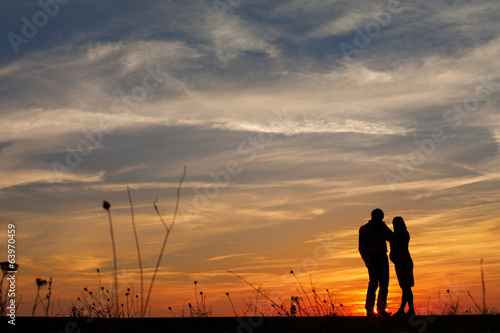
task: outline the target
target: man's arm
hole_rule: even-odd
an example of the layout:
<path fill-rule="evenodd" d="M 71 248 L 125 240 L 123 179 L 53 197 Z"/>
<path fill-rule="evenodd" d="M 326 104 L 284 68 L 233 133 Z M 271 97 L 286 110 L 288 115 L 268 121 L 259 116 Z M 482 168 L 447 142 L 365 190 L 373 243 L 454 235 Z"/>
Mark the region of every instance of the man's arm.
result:
<path fill-rule="evenodd" d="M 362 227 L 361 227 L 359 231 L 358 250 L 361 255 L 361 256 L 367 267 L 370 266 L 370 261 L 368 257 L 367 252 L 366 246 L 367 240 L 366 238 L 367 236 Z"/>
<path fill-rule="evenodd" d="M 385 237 L 386 241 L 389 241 L 387 242 L 391 243 L 394 235 L 393 231 L 386 225 L 385 226 Z"/>

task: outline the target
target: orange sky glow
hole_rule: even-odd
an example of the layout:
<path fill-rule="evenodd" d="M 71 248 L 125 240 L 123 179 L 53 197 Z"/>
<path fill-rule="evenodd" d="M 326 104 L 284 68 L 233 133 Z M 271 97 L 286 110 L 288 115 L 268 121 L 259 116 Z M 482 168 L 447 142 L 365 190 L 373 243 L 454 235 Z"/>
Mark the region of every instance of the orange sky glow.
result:
<path fill-rule="evenodd" d="M 300 296 L 306 301 L 297 281 L 289 270 L 293 271 L 310 297 L 313 283 L 320 298 L 331 299 L 335 307 L 343 306 L 345 314 L 362 315 L 368 275 L 357 250 L 357 228 L 368 220 L 371 206 L 336 201 L 335 207 L 313 205 L 314 209 L 277 212 L 269 217 L 260 217 L 272 232 L 263 234 L 259 229 L 238 231 L 224 230 L 221 219 L 243 223 L 249 216 L 246 208 L 236 195 L 221 194 L 214 206 L 231 205 L 226 210 L 233 213 L 226 216 L 213 212 L 186 219 L 180 216 L 172 232 L 153 291 L 151 306 L 151 316 L 172 316 L 169 306 L 177 316 L 189 315 L 188 303 L 196 304 L 194 281 L 197 281 L 197 292 L 202 291 L 215 316 L 231 316 L 234 312 L 225 293 L 229 293 L 238 314 L 242 315 L 256 297 L 251 287 L 227 270 L 233 271 L 270 296 L 276 303 L 290 305 L 290 296 Z M 480 259 L 484 258 L 484 268 L 487 305 L 497 306 L 500 293 L 494 282 L 499 278 L 495 231 L 500 220 L 494 216 L 494 205 L 481 205 L 451 210 L 439 210 L 431 214 L 413 209 L 404 209 L 394 212 L 389 206 L 385 216 L 405 215 L 411 236 L 410 248 L 415 264 L 415 301 L 419 313 L 426 314 L 429 308 L 436 314 L 450 300 L 459 299 L 464 311 L 473 306 L 468 290 L 477 302 L 482 302 L 481 270 Z M 23 304 L 19 307 L 22 314 L 29 315 L 36 290 L 34 281 L 37 276 L 46 279 L 53 276 L 53 297 L 62 312 L 77 302 L 76 297 L 85 298 L 84 286 L 96 294 L 99 287 L 97 268 L 101 271 L 101 285 L 112 291 L 112 255 L 107 216 L 96 200 L 97 209 L 90 209 L 88 217 L 45 217 L 65 222 L 51 231 L 43 231 L 43 220 L 18 223 L 18 242 L 21 254 L 18 286 L 23 292 Z M 140 295 L 140 277 L 126 191 L 117 189 L 113 195 L 118 201 L 111 207 L 117 244 L 119 281 L 124 303 L 126 288 L 132 288 Z M 135 208 L 147 291 L 164 235 L 164 229 L 153 212 L 152 203 L 137 201 Z M 388 309 L 394 311 L 398 308 L 401 294 L 392 265 Z M 258 301 L 262 312 L 272 316 L 270 303 L 260 295 Z M 171 200 L 158 205 L 173 208 L 175 202 Z M 54 237 L 51 243 L 44 242 L 42 237 Z M 338 223 L 352 228 L 335 228 Z M 281 218 L 288 227 L 275 222 Z M 31 222 L 30 230 L 23 227 Z M 65 232 L 63 225 L 72 227 Z M 238 217 L 237 207 L 243 211 Z M 327 297 L 327 288 L 333 297 Z M 188 191 L 188 183 L 183 191 Z"/>

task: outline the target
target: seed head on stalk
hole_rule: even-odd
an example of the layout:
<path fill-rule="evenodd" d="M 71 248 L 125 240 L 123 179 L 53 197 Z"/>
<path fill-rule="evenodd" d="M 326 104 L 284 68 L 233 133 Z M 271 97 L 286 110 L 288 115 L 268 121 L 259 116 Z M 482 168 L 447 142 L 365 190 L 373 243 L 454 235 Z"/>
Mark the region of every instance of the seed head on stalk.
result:
<path fill-rule="evenodd" d="M 117 316 L 119 313 L 119 302 L 118 287 L 117 268 L 117 264 L 116 249 L 114 236 L 111 216 L 110 209 L 111 206 L 109 202 L 105 201 L 103 201 L 103 208 L 107 211 L 110 229 L 110 233 L 112 242 L 113 255 L 114 267 L 114 300 L 113 300 L 115 304 L 114 305 Z"/>

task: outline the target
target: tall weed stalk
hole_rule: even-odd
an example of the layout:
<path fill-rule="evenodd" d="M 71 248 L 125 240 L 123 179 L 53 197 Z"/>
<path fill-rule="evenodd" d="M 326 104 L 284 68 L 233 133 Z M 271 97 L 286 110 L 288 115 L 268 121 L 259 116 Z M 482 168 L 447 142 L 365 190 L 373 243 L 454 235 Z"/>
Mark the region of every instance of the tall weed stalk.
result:
<path fill-rule="evenodd" d="M 166 234 L 162 246 L 157 262 L 153 276 L 151 280 L 146 300 L 141 316 L 143 317 L 145 316 L 145 312 L 148 306 L 151 293 L 153 286 L 164 252 L 166 244 L 167 244 L 168 238 L 176 220 L 178 209 L 180 197 L 180 193 L 181 187 L 186 175 L 187 171 L 186 167 L 184 165 L 184 171 L 179 183 L 177 191 L 176 204 L 173 216 L 171 222 L 169 226 L 167 226 L 160 213 L 156 204 L 157 200 L 155 200 L 154 204 L 154 208 L 160 220 L 164 226 L 166 230 Z"/>
<path fill-rule="evenodd" d="M 117 261 L 116 248 L 113 229 L 111 214 L 110 209 L 111 205 L 107 201 L 103 201 L 103 208 L 107 211 L 110 229 L 110 233 L 112 242 L 113 255 L 114 271 L 114 295 L 113 300 L 115 304 L 114 305 L 114 311 L 117 317 L 119 314 L 119 303 L 118 288 L 117 265 Z"/>
<path fill-rule="evenodd" d="M 141 288 L 141 292 L 140 296 L 141 300 L 140 309 L 140 313 L 142 314 L 144 306 L 144 288 L 143 269 L 141 255 L 139 241 L 135 223 L 134 212 L 131 194 L 130 191 L 129 186 L 127 186 L 127 191 L 130 205 L 131 213 L 132 224 L 135 238 L 138 256 L 138 260 L 140 273 Z"/>

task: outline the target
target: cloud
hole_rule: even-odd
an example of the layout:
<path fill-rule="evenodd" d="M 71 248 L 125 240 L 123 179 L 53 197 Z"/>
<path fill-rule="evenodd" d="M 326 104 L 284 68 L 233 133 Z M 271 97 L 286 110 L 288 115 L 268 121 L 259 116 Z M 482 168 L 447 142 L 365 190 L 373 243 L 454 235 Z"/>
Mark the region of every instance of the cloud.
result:
<path fill-rule="evenodd" d="M 244 51 L 264 52 L 270 57 L 277 57 L 279 54 L 279 49 L 270 43 L 271 36 L 263 29 L 256 26 L 250 25 L 241 20 L 236 16 L 231 16 L 230 18 L 226 18 L 223 23 L 218 22 L 213 28 L 212 33 L 212 40 L 215 52 L 220 60 L 224 61 L 234 59 L 241 55 Z"/>
<path fill-rule="evenodd" d="M 361 10 L 346 10 L 340 17 L 336 17 L 314 29 L 308 36 L 308 38 L 322 38 L 334 35 L 340 35 L 352 33 L 357 29 L 364 30 L 367 23 L 372 22 L 376 22 L 383 12 L 388 13 L 388 10 L 382 6 L 371 2 L 367 2 L 359 6 Z"/>
<path fill-rule="evenodd" d="M 252 254 L 250 253 L 245 253 L 241 254 L 233 254 L 220 256 L 214 257 L 205 260 L 212 261 L 217 261 L 226 259 L 231 258 L 244 256 L 248 256 Z"/>

